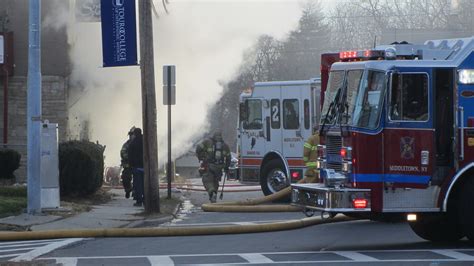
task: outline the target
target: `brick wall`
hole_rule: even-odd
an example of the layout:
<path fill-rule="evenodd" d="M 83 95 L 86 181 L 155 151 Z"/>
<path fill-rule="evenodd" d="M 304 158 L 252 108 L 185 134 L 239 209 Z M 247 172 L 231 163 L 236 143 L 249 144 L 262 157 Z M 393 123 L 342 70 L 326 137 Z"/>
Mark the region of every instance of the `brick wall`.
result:
<path fill-rule="evenodd" d="M 26 152 L 27 136 L 27 111 L 26 107 L 27 97 L 27 77 L 12 77 L 9 81 L 8 98 L 9 102 L 8 109 L 8 144 L 11 144 L 10 148 L 18 150 L 22 154 L 21 167 L 15 173 L 18 182 L 22 182 L 26 181 L 26 160 L 27 156 Z M 58 123 L 59 128 L 58 133 L 59 142 L 66 140 L 68 112 L 67 105 L 68 93 L 68 78 L 57 76 L 42 76 L 42 120 L 49 120 L 50 123 Z M 0 101 L 4 103 L 3 94 L 3 85 L 0 90 Z M 3 141 L 3 119 L 0 125 Z M 0 110 L 1 118 L 3 117 L 3 109 Z"/>

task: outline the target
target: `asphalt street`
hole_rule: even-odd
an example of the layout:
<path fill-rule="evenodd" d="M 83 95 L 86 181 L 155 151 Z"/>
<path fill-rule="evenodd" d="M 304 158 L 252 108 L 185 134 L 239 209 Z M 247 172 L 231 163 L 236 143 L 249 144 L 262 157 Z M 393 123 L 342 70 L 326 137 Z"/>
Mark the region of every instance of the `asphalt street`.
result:
<path fill-rule="evenodd" d="M 88 239 L 76 244 L 55 250 L 38 258 L 43 263 L 62 263 L 66 265 L 201 265 L 245 264 L 266 265 L 276 264 L 289 265 L 311 264 L 328 265 L 337 265 L 350 263 L 356 265 L 474 265 L 474 249 L 465 240 L 454 243 L 433 243 L 422 240 L 414 234 L 406 223 L 385 223 L 363 220 L 340 223 L 318 225 L 295 230 L 263 233 L 181 237 L 117 238 Z M 202 225 L 211 226 L 248 224 L 304 218 L 303 213 L 207 213 L 200 210 L 200 204 L 207 202 L 207 193 L 199 191 L 183 191 L 183 198 L 187 199 L 182 210 L 176 219 L 164 226 Z M 262 195 L 258 190 L 250 192 L 230 192 L 224 194 L 224 200 L 236 200 Z"/>

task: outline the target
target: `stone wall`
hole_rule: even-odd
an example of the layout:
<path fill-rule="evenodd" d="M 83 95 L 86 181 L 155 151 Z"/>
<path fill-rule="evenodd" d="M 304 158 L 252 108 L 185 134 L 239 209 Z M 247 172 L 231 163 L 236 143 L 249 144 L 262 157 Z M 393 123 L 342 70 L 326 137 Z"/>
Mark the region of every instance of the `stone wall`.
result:
<path fill-rule="evenodd" d="M 8 98 L 8 147 L 19 151 L 22 155 L 21 166 L 15 173 L 18 182 L 22 182 L 26 181 L 26 160 L 27 156 L 26 152 L 27 136 L 27 77 L 13 77 L 9 79 Z M 42 120 L 49 120 L 50 123 L 58 123 L 58 134 L 59 142 L 65 141 L 66 139 L 68 112 L 67 104 L 68 94 L 68 78 L 57 76 L 42 76 Z M 0 90 L 0 101 L 4 104 L 3 93 L 3 85 Z M 0 127 L 3 141 L 3 119 Z M 3 117 L 3 108 L 0 112 L 2 119 Z"/>

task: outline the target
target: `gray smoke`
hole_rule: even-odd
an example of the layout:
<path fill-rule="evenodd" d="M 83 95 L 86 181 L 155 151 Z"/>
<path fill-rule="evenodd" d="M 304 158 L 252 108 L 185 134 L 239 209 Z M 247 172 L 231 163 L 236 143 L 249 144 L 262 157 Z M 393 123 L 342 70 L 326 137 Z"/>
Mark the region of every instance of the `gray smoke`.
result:
<path fill-rule="evenodd" d="M 170 1 L 168 8 L 170 12 L 167 16 L 160 10 L 160 18 L 154 22 L 155 73 L 158 120 L 159 154 L 160 166 L 166 161 L 167 121 L 167 109 L 162 104 L 162 66 L 167 64 L 176 65 L 177 73 L 177 104 L 172 107 L 172 140 L 173 159 L 185 152 L 207 131 L 209 125 L 206 119 L 207 111 L 219 98 L 224 90 L 217 81 L 229 79 L 240 64 L 243 51 L 253 43 L 261 33 L 281 38 L 296 25 L 301 12 L 297 1 L 182 1 Z M 101 39 L 100 23 L 70 23 L 69 28 L 73 68 L 71 81 L 77 94 L 73 96 L 77 99 L 70 111 L 71 118 L 89 118 L 92 138 L 106 145 L 106 164 L 110 166 L 120 164 L 119 153 L 122 144 L 126 139 L 128 130 L 133 126 L 141 127 L 142 123 L 141 104 L 140 67 L 102 68 Z M 161 1 L 156 1 L 156 8 L 161 9 Z"/>

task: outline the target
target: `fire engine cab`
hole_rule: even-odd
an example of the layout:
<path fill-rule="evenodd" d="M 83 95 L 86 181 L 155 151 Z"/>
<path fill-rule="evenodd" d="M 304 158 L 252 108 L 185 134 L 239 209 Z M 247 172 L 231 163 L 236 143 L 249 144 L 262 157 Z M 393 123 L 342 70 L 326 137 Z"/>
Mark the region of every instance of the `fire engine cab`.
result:
<path fill-rule="evenodd" d="M 303 148 L 304 142 L 312 133 L 312 127 L 319 122 L 321 101 L 320 96 L 320 78 L 308 80 L 296 81 L 256 82 L 253 87 L 243 91 L 240 96 L 240 114 L 238 132 L 239 172 L 241 181 L 249 181 L 260 182 L 264 195 L 269 195 L 289 186 L 291 182 L 297 181 L 302 178 L 305 166 L 303 159 Z"/>
<path fill-rule="evenodd" d="M 422 45 L 400 43 L 378 46 L 371 50 L 361 51 L 346 51 L 339 53 L 339 62 L 331 64 L 320 123 L 321 144 L 318 148 L 318 167 L 320 171 L 321 182 L 316 184 L 292 184 L 292 203 L 305 207 L 306 211 L 319 211 L 333 215 L 340 213 L 371 216 L 393 213 L 407 214 L 408 220 L 413 231 L 422 238 L 433 241 L 458 240 L 466 236 L 474 241 L 474 124 L 474 38 L 431 40 Z"/>

